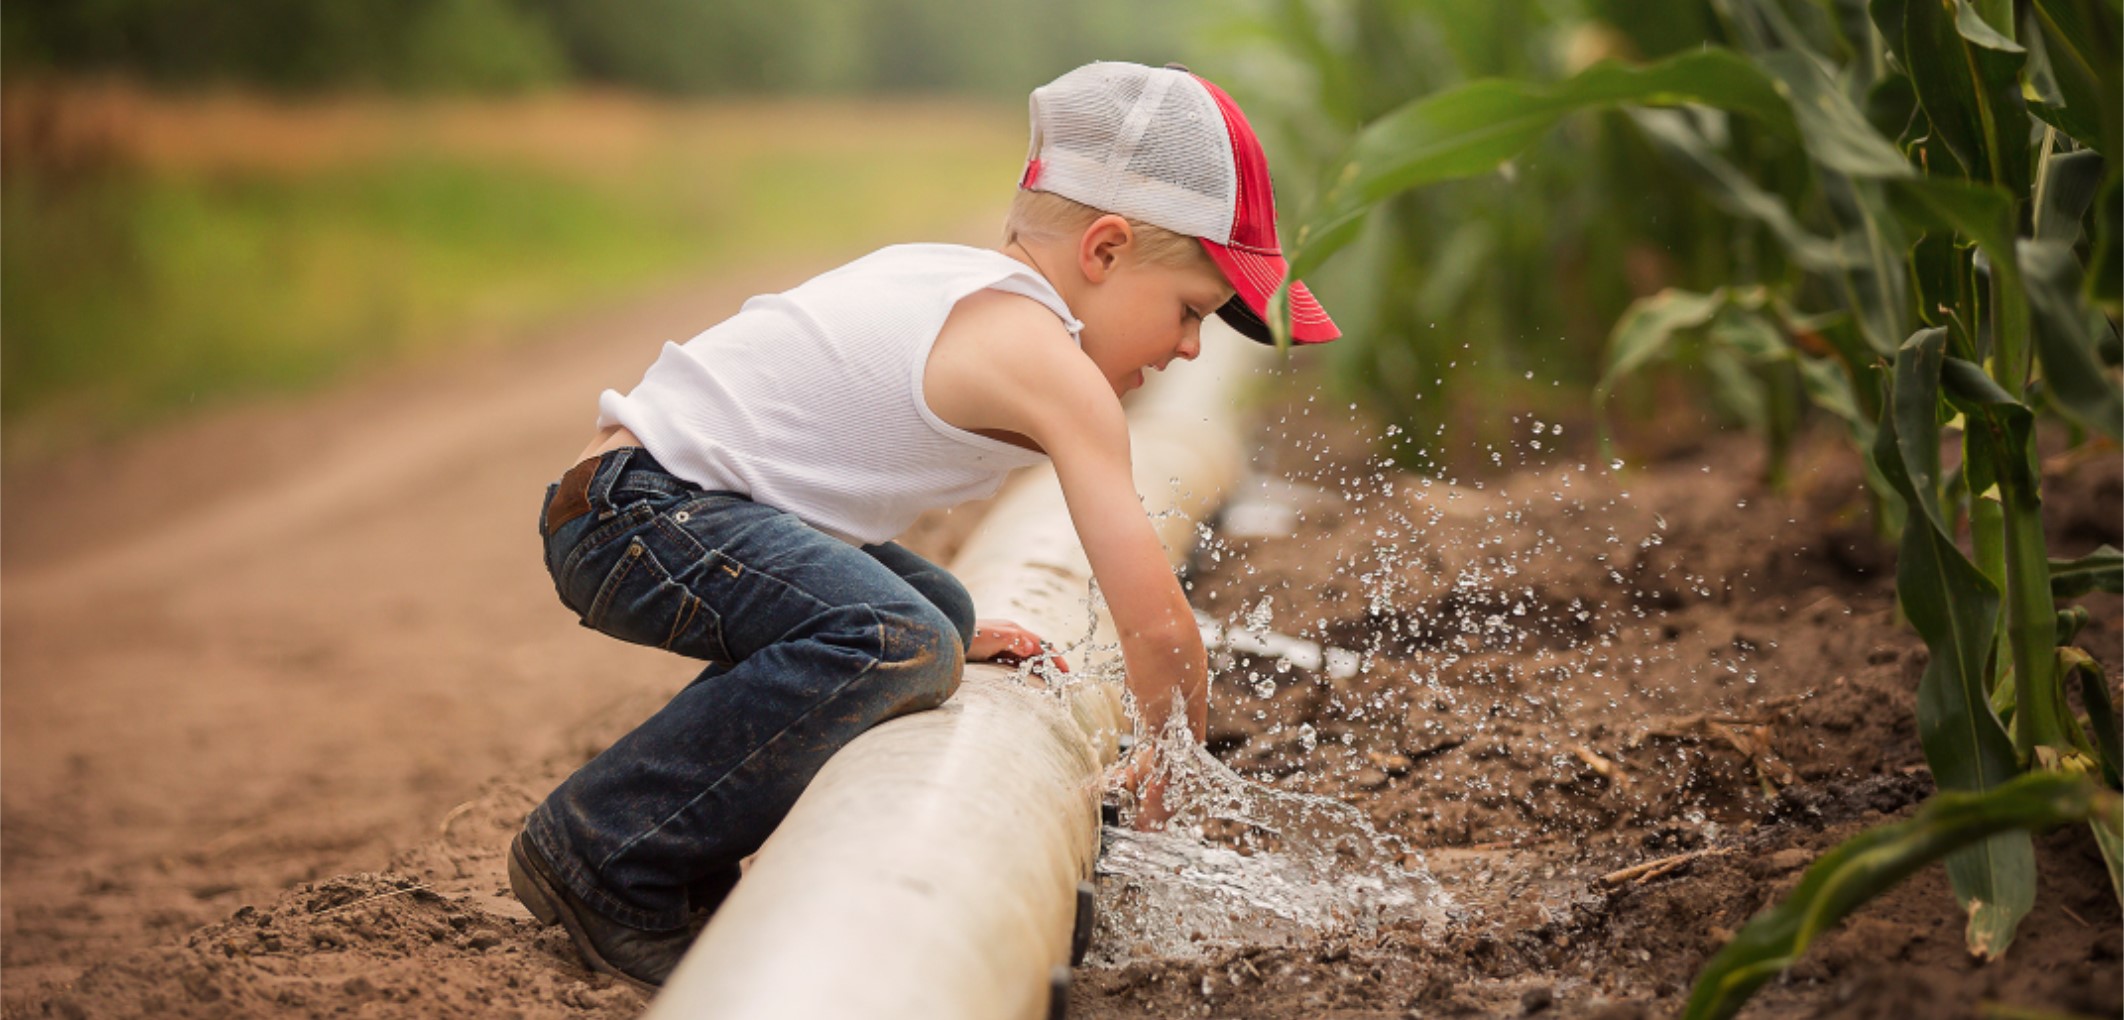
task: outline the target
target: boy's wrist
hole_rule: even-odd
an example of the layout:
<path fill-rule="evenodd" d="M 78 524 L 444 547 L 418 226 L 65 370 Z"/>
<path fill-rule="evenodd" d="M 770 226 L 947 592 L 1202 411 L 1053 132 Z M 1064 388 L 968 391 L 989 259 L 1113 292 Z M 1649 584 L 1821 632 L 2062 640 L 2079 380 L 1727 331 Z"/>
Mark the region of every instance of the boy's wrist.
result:
<path fill-rule="evenodd" d="M 1163 733 L 1171 724 L 1174 714 L 1179 713 L 1191 736 L 1198 742 L 1206 740 L 1208 705 L 1206 676 L 1200 683 L 1190 683 L 1185 679 L 1171 679 L 1151 685 L 1134 682 L 1136 672 L 1131 670 L 1129 687 L 1135 698 L 1140 721 L 1151 735 Z M 1156 675 L 1171 676 L 1169 672 L 1159 671 Z"/>

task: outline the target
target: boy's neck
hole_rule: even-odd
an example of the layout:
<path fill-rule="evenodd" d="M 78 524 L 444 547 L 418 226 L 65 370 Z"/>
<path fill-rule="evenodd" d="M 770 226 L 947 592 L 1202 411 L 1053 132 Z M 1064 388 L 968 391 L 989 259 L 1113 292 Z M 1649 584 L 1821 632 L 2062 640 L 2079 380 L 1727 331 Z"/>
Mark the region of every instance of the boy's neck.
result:
<path fill-rule="evenodd" d="M 1073 277 L 1065 271 L 1074 264 L 1068 244 L 1016 238 L 999 247 L 998 251 L 1030 267 L 1050 284 L 1068 307 L 1076 307 L 1082 277 Z M 1049 272 L 1050 268 L 1064 272 Z"/>

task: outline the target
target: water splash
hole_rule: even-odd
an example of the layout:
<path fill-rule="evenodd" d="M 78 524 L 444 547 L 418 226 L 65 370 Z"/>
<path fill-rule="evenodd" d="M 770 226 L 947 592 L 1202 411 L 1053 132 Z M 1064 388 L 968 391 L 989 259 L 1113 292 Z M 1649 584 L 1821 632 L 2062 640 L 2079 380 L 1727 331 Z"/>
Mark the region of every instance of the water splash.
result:
<path fill-rule="evenodd" d="M 1423 789 L 1463 808 L 1458 815 L 1381 811 L 1381 823 L 1426 839 L 1491 840 L 1543 837 L 1571 824 L 1571 807 L 1539 792 L 1591 781 L 1582 751 L 1611 754 L 1637 718 L 1658 711 L 1671 687 L 1701 682 L 1755 684 L 1757 644 L 1679 641 L 1667 618 L 1695 601 L 1722 598 L 1747 579 L 1707 576 L 1665 545 L 1684 534 L 1625 488 L 1623 460 L 1571 459 L 1561 424 L 1513 416 L 1523 433 L 1468 451 L 1515 474 L 1472 479 L 1403 473 L 1389 456 L 1352 461 L 1301 419 L 1326 411 L 1346 433 L 1339 411 L 1307 400 L 1285 416 L 1285 446 L 1266 445 L 1224 518 L 1192 522 L 1198 547 L 1187 590 L 1208 582 L 1197 608 L 1226 730 L 1214 745 L 1249 775 L 1277 776 L 1275 788 L 1246 780 L 1191 741 L 1166 754 L 1175 819 L 1159 834 L 1110 828 L 1100 869 L 1101 903 L 1091 960 L 1104 966 L 1153 957 L 1196 957 L 1223 946 L 1305 944 L 1416 924 L 1428 933 L 1456 909 L 1400 839 L 1374 830 L 1371 815 L 1341 801 L 1276 787 L 1328 792 Z M 1631 762 L 1651 773 L 1673 766 L 1656 745 Z M 1414 449 L 1426 438 L 1389 425 L 1386 438 Z M 1258 552 L 1286 543 L 1307 546 L 1308 558 Z M 1108 646 L 1105 679 L 1120 680 L 1117 650 Z M 1472 756 L 1484 764 L 1454 767 L 1451 755 Z M 1314 549 L 1311 528 L 1337 536 Z"/>
<path fill-rule="evenodd" d="M 1181 731 L 1160 736 L 1162 770 L 1175 813 L 1161 833 L 1109 827 L 1101 835 L 1107 847 L 1098 864 L 1099 910 L 1089 962 L 1110 967 L 1136 959 L 1195 957 L 1213 949 L 1246 945 L 1292 945 L 1330 937 L 1364 937 L 1390 926 L 1416 925 L 1427 931 L 1444 921 L 1450 902 L 1418 857 L 1395 837 L 1376 831 L 1360 811 L 1335 799 L 1277 790 L 1245 779 L 1218 761 Z"/>

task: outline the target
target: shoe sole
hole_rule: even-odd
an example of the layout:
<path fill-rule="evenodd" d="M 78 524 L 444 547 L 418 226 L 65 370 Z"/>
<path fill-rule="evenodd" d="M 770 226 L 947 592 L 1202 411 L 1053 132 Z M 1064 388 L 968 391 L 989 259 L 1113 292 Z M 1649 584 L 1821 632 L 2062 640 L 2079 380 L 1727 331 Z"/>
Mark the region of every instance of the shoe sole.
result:
<path fill-rule="evenodd" d="M 579 952 L 594 971 L 616 978 L 646 993 L 655 994 L 659 987 L 622 971 L 605 960 L 596 950 L 572 913 L 564 907 L 565 901 L 556 885 L 530 857 L 531 850 L 525 846 L 523 834 L 519 833 L 512 842 L 507 863 L 508 875 L 512 892 L 540 923 L 547 925 L 560 923 Z"/>

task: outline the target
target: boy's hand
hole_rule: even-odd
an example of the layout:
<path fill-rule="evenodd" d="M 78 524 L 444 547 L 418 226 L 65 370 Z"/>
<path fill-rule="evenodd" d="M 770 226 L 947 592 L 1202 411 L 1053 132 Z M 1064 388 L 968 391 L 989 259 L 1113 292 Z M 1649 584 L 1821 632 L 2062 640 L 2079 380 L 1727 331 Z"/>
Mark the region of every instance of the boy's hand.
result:
<path fill-rule="evenodd" d="M 1045 655 L 1051 655 L 1049 660 L 1060 672 L 1069 672 L 1069 667 L 1060 655 L 1052 655 L 1048 643 L 1014 621 L 991 619 L 977 620 L 966 659 L 971 662 L 991 661 L 1011 666 Z"/>
<path fill-rule="evenodd" d="M 1155 742 L 1136 746 L 1118 774 L 1119 785 L 1133 793 L 1136 799 L 1136 810 L 1131 820 L 1133 828 L 1139 831 L 1162 831 L 1173 812 L 1164 802 L 1169 776 L 1158 755 Z"/>

